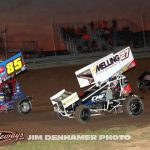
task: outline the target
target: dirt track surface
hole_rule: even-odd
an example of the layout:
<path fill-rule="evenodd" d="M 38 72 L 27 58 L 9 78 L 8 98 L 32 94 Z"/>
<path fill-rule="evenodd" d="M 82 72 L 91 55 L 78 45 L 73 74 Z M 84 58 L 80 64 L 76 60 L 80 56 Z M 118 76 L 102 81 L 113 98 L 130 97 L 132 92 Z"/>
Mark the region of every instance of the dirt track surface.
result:
<path fill-rule="evenodd" d="M 24 73 L 18 77 L 22 87 L 26 93 L 34 98 L 33 105 L 33 110 L 31 114 L 24 116 L 19 116 L 14 113 L 0 113 L 0 130 L 9 130 L 13 131 L 24 132 L 26 136 L 29 134 L 66 134 L 86 131 L 87 130 L 93 130 L 105 128 L 116 127 L 131 125 L 142 126 L 150 123 L 150 92 L 144 93 L 139 93 L 137 87 L 136 82 L 139 75 L 146 69 L 150 70 L 150 58 L 145 60 L 137 60 L 137 67 L 126 73 L 131 84 L 133 90 L 139 95 L 144 95 L 144 100 L 145 108 L 144 113 L 140 116 L 136 118 L 128 117 L 122 114 L 115 114 L 103 116 L 98 116 L 91 118 L 88 124 L 83 125 L 79 123 L 74 119 L 64 119 L 60 120 L 55 116 L 53 112 L 53 108 L 49 99 L 49 97 L 61 90 L 64 89 L 74 92 L 75 91 L 80 92 L 79 86 L 75 76 L 74 72 L 82 67 L 82 65 L 78 66 L 73 66 L 57 68 L 53 68 L 37 70 L 31 70 Z"/>

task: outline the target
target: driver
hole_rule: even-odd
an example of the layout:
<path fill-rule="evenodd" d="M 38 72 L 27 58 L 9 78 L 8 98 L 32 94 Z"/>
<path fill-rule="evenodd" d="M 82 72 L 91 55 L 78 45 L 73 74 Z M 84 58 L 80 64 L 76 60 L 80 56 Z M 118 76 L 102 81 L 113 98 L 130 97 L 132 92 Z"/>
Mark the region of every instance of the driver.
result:
<path fill-rule="evenodd" d="M 1 98 L 8 100 L 10 100 L 12 98 L 12 94 L 11 85 L 8 83 L 5 82 L 1 84 L 1 95 L 2 97 Z"/>

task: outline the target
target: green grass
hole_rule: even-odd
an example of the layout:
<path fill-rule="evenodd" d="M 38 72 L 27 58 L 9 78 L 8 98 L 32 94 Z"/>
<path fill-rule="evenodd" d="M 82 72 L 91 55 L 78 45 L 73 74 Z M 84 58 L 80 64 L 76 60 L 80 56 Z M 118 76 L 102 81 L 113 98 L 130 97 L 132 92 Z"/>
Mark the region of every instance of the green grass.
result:
<path fill-rule="evenodd" d="M 5 147 L 4 150 L 78 150 L 76 149 L 81 150 L 91 150 L 91 146 L 92 148 L 92 150 L 95 149 L 97 149 L 97 147 L 100 147 L 104 149 L 108 148 L 108 142 L 106 143 L 107 142 L 95 141 L 81 141 L 83 142 L 79 141 L 34 141 L 30 142 L 21 142 L 23 143 L 18 142 L 16 145 L 12 146 Z"/>
<path fill-rule="evenodd" d="M 130 126 L 126 127 L 114 128 L 105 129 L 94 131 L 89 130 L 81 134 L 89 135 L 87 134 L 91 135 L 93 134 L 96 135 L 116 135 L 125 134 L 129 131 L 135 130 L 137 128 L 134 126 Z"/>

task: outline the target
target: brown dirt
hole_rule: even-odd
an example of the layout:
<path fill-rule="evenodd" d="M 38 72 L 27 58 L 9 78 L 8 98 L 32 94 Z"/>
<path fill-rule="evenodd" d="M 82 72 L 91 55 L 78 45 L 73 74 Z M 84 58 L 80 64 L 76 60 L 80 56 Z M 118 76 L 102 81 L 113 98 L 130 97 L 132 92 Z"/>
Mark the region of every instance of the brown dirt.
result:
<path fill-rule="evenodd" d="M 137 86 L 136 84 L 138 76 L 146 69 L 150 70 L 150 59 L 143 60 L 137 60 L 137 67 L 126 73 L 133 89 L 139 95 L 144 95 L 144 99 L 145 109 L 144 113 L 140 116 L 136 118 L 128 117 L 122 114 L 102 116 L 93 117 L 89 122 L 89 123 L 84 125 L 79 123 L 74 119 L 70 119 L 66 118 L 59 121 L 53 113 L 53 108 L 49 99 L 49 97 L 53 95 L 59 91 L 63 89 L 74 92 L 75 91 L 79 92 L 80 91 L 78 83 L 75 76 L 74 72 L 82 67 L 83 65 L 78 66 L 74 66 L 51 68 L 47 69 L 35 70 L 30 70 L 24 73 L 17 78 L 21 82 L 22 87 L 26 93 L 34 98 L 33 105 L 33 110 L 31 114 L 24 116 L 19 116 L 13 113 L 0 113 L 0 130 L 8 130 L 22 132 L 26 135 L 31 134 L 65 134 L 77 132 L 82 132 L 86 130 L 95 130 L 105 128 L 125 126 L 132 125 L 138 126 L 142 126 L 150 123 L 150 92 L 142 93 L 138 92 Z"/>

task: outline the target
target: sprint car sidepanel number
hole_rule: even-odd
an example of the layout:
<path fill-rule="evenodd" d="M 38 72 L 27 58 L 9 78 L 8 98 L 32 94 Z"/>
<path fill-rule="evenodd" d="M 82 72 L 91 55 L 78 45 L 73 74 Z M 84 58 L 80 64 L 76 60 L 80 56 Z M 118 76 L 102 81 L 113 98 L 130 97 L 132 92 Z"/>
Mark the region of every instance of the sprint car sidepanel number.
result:
<path fill-rule="evenodd" d="M 18 74 L 26 69 L 24 61 L 21 53 L 19 53 L 15 55 L 14 56 L 0 63 L 0 69 L 1 67 L 0 72 L 0 76 L 1 80 L 7 80 L 12 77 Z"/>

